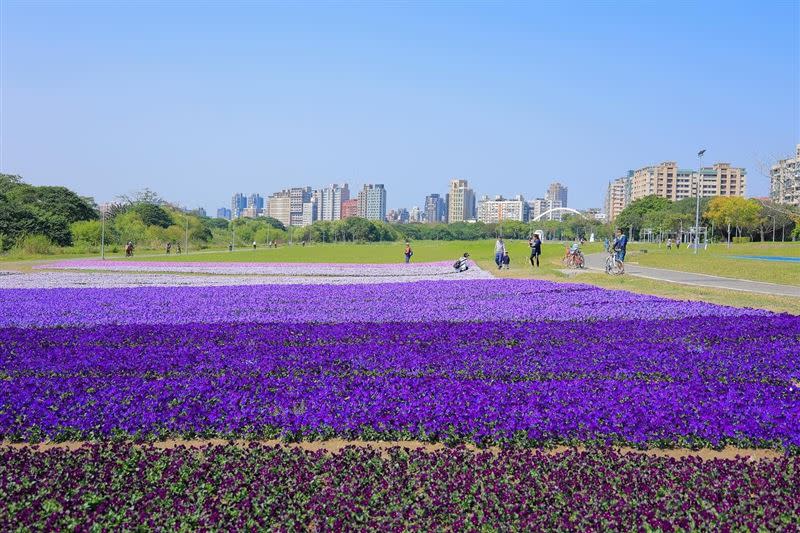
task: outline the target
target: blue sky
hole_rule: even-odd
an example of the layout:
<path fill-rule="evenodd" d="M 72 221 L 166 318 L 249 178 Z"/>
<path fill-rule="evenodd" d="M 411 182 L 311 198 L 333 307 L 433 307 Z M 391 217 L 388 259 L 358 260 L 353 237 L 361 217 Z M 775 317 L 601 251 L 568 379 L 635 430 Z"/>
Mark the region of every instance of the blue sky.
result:
<path fill-rule="evenodd" d="M 748 195 L 768 195 L 769 181 L 758 173 L 758 161 L 789 153 L 800 139 L 800 9 L 797 2 L 719 2 L 487 4 L 424 3 L 336 4 L 171 2 L 83 3 L 1 1 L 0 8 L 2 93 L 0 171 L 22 175 L 31 184 L 62 184 L 102 201 L 146 187 L 181 205 L 206 207 L 212 215 L 236 192 L 268 194 L 283 187 L 348 181 L 352 188 L 366 182 L 386 183 L 389 207 L 420 205 L 428 192 L 445 192 L 450 178 L 469 179 L 478 194 L 541 196 L 551 180 L 567 184 L 571 207 L 601 206 L 606 183 L 630 169 L 670 159 L 693 168 L 698 148 L 707 148 L 705 163 L 723 161 L 748 168 Z"/>

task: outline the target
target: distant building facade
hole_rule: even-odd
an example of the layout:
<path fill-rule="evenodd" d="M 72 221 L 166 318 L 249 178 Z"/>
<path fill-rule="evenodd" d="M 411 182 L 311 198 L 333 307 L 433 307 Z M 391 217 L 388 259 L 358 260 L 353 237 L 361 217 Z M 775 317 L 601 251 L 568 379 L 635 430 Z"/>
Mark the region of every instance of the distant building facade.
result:
<path fill-rule="evenodd" d="M 439 195 L 434 193 L 427 196 L 426 195 L 424 207 L 424 218 L 426 223 L 439 223 L 447 221 L 447 205 L 444 198 Z"/>
<path fill-rule="evenodd" d="M 240 193 L 235 193 L 232 198 L 231 203 L 231 218 L 240 218 L 242 210 L 247 209 L 247 198 L 244 194 Z"/>
<path fill-rule="evenodd" d="M 604 209 L 607 222 L 613 222 L 616 218 L 627 206 L 631 202 L 632 190 L 632 179 L 634 172 L 630 170 L 627 176 L 621 177 L 609 182 L 606 194 Z"/>
<path fill-rule="evenodd" d="M 450 187 L 447 200 L 448 202 L 447 223 L 461 222 L 474 219 L 476 214 L 476 208 L 475 195 L 474 190 L 470 188 L 467 180 L 453 179 L 450 183 Z"/>
<path fill-rule="evenodd" d="M 341 219 L 344 219 L 358 216 L 358 198 L 354 198 L 342 202 L 341 211 Z"/>
<path fill-rule="evenodd" d="M 558 182 L 554 182 L 549 185 L 546 197 L 546 199 L 550 201 L 553 206 L 557 204 L 561 207 L 568 207 L 567 199 L 568 195 L 568 188 L 560 183 Z"/>
<path fill-rule="evenodd" d="M 383 184 L 365 184 L 358 195 L 358 216 L 371 220 L 377 220 L 384 221 L 386 218 L 386 190 Z"/>
<path fill-rule="evenodd" d="M 216 217 L 228 220 L 231 220 L 231 210 L 227 208 L 223 207 L 222 208 L 218 208 L 217 211 Z"/>
<path fill-rule="evenodd" d="M 513 199 L 507 199 L 497 195 L 493 200 L 485 195 L 478 201 L 477 212 L 477 221 L 485 223 L 500 223 L 504 221 L 517 221 L 524 222 L 528 220 L 529 208 L 522 195 L 518 195 Z"/>
<path fill-rule="evenodd" d="M 710 167 L 705 167 L 697 171 L 690 169 L 680 169 L 676 162 L 668 161 L 655 165 L 641 168 L 633 172 L 632 181 L 631 202 L 653 194 L 674 201 L 697 196 L 698 192 L 701 197 L 724 196 L 744 196 L 746 191 L 746 172 L 744 168 L 731 167 L 729 163 L 717 163 Z"/>
<path fill-rule="evenodd" d="M 343 219 L 341 210 L 342 203 L 350 199 L 350 192 L 347 182 L 342 185 L 333 184 L 318 191 L 317 200 L 317 220 L 328 221 L 333 221 Z"/>
<path fill-rule="evenodd" d="M 770 199 L 774 202 L 782 204 L 787 204 L 795 206 L 800 206 L 800 143 L 796 147 L 795 157 L 780 160 L 770 168 Z"/>
<path fill-rule="evenodd" d="M 554 209 L 563 207 L 559 201 L 552 201 L 547 198 L 536 198 L 529 203 L 529 220 L 551 220 L 562 221 L 562 212 L 550 212 Z"/>
<path fill-rule="evenodd" d="M 423 213 L 418 206 L 413 206 L 409 211 L 409 223 L 415 223 L 422 222 Z"/>

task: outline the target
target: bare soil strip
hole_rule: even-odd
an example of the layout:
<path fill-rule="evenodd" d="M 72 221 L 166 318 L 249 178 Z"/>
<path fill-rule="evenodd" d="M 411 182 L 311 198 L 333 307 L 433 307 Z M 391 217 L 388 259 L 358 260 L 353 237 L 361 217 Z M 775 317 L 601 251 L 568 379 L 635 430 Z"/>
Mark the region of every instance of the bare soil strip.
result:
<path fill-rule="evenodd" d="M 288 442 L 277 440 L 235 440 L 213 439 L 197 439 L 193 440 L 170 440 L 147 443 L 155 448 L 168 449 L 179 447 L 197 448 L 231 444 L 246 447 L 253 443 L 268 446 L 282 445 L 313 452 L 318 451 L 337 453 L 349 446 L 353 446 L 384 451 L 394 447 L 414 449 L 421 449 L 428 452 L 445 449 L 446 445 L 442 443 L 429 443 L 417 441 L 354 441 L 334 439 L 324 441 Z M 617 452 L 642 454 L 657 457 L 668 457 L 678 459 L 689 457 L 696 457 L 704 460 L 746 458 L 751 461 L 766 459 L 773 460 L 783 457 L 785 453 L 770 449 L 749 449 L 730 447 L 719 450 L 705 448 L 697 450 L 683 448 L 669 449 L 652 449 L 644 450 L 628 447 L 612 446 Z M 0 441 L 0 448 L 5 447 L 43 451 L 54 449 L 76 450 L 85 445 L 97 444 L 105 441 L 82 441 L 27 443 L 16 443 Z M 570 450 L 588 451 L 592 448 L 582 447 L 557 446 L 552 448 L 530 449 L 550 455 L 560 454 Z M 481 449 L 473 445 L 464 445 L 465 448 L 476 452 L 483 451 L 499 452 L 501 448 L 495 447 Z"/>

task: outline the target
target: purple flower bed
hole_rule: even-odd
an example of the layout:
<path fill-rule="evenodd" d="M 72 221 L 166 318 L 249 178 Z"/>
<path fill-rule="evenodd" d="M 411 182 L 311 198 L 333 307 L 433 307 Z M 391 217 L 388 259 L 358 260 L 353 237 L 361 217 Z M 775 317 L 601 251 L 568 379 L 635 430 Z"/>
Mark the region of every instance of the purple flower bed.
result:
<path fill-rule="evenodd" d="M 384 323 L 310 324 L 306 323 L 147 325 L 0 329 L 0 378 L 0 436 L 15 439 L 102 438 L 118 434 L 161 437 L 184 435 L 307 438 L 331 437 L 537 443 L 601 441 L 664 446 L 693 445 L 800 446 L 800 318 L 777 314 L 766 321 L 763 316 L 701 317 L 667 320 Z"/>
<path fill-rule="evenodd" d="M 351 446 L 337 453 L 313 452 L 283 446 L 271 447 L 258 445 L 160 449 L 122 444 L 87 445 L 75 451 L 0 448 L 0 529 L 79 530 L 163 529 L 172 530 L 403 530 L 650 531 L 772 531 L 795 530 L 800 522 L 800 458 L 785 456 L 778 460 L 748 461 L 742 458 L 705 461 L 695 458 L 675 459 L 609 451 L 567 452 L 551 455 L 525 450 L 475 453 L 464 449 L 445 449 L 431 452 L 393 448 L 385 452 Z"/>
<path fill-rule="evenodd" d="M 392 321 L 423 322 L 434 320 L 467 321 L 501 320 L 552 321 L 639 319 L 671 319 L 698 316 L 760 316 L 766 319 L 774 314 L 764 311 L 726 307 L 700 302 L 685 302 L 621 291 L 613 291 L 587 285 L 528 280 L 454 280 L 402 283 L 359 284 L 339 286 L 321 284 L 207 287 L 155 287 L 108 289 L 0 289 L 0 327 L 11 326 L 33 327 L 61 325 L 128 324 L 167 324 L 241 322 L 380 322 Z"/>

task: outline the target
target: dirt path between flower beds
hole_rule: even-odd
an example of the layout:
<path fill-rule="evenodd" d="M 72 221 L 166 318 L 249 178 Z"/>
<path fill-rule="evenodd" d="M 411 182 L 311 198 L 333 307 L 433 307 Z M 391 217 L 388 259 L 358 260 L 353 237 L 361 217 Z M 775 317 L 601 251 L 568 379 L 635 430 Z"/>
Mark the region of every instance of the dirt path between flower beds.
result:
<path fill-rule="evenodd" d="M 181 446 L 196 448 L 230 444 L 245 447 L 253 443 L 270 446 L 282 445 L 310 451 L 324 451 L 336 453 L 349 446 L 385 450 L 395 447 L 418 449 L 430 452 L 447 448 L 446 444 L 415 441 L 353 441 L 334 439 L 325 441 L 293 442 L 289 443 L 279 440 L 245 440 L 198 439 L 194 440 L 170 440 L 148 443 L 155 448 L 169 449 Z M 619 453 L 634 453 L 660 457 L 669 457 L 677 459 L 688 457 L 697 457 L 703 460 L 724 459 L 732 459 L 738 456 L 745 457 L 752 461 L 764 459 L 774 460 L 783 457 L 784 453 L 770 449 L 744 449 L 729 447 L 719 450 L 707 449 L 693 450 L 684 448 L 670 449 L 657 449 L 641 450 L 629 447 L 612 446 Z M 104 441 L 82 441 L 31 443 L 16 443 L 0 441 L 0 448 L 5 447 L 20 449 L 28 448 L 43 451 L 54 449 L 76 450 L 85 445 L 96 444 Z M 585 447 L 558 446 L 547 449 L 531 449 L 550 455 L 555 455 L 574 449 L 582 452 L 590 449 Z M 464 445 L 467 449 L 478 452 L 483 450 L 473 445 Z M 497 446 L 485 449 L 496 453 L 501 450 Z"/>

